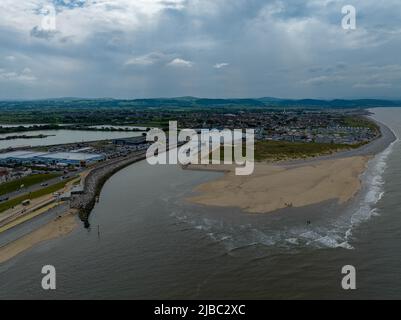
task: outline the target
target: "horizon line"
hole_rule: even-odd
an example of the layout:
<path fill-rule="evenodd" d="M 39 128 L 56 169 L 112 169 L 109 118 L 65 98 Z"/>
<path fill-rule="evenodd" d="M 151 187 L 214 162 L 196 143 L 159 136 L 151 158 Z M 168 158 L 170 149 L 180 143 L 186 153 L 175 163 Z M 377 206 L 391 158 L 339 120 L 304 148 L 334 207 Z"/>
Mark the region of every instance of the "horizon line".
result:
<path fill-rule="evenodd" d="M 253 97 L 243 97 L 239 98 L 229 97 L 220 98 L 212 97 L 185 96 L 162 97 L 134 98 L 128 98 L 106 97 L 83 97 L 64 96 L 60 97 L 56 97 L 34 98 L 0 98 L 0 102 L 15 101 L 30 101 L 53 100 L 60 100 L 64 99 L 77 100 L 132 100 L 130 101 L 138 100 L 152 100 L 183 99 L 185 98 L 190 99 L 195 99 L 218 100 L 259 100 L 263 99 L 286 100 L 294 101 L 305 100 L 319 100 L 329 102 L 339 100 L 349 101 L 364 100 L 379 100 L 392 102 L 396 101 L 397 102 L 401 101 L 401 97 L 399 98 L 314 98 L 310 97 L 298 98 L 283 98 L 271 96 Z"/>

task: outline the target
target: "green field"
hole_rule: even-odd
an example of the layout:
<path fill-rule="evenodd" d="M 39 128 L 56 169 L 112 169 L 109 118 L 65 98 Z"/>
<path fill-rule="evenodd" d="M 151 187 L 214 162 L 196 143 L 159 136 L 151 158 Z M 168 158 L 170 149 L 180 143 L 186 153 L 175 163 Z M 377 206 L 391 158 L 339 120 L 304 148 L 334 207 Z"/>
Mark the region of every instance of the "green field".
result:
<path fill-rule="evenodd" d="M 62 181 L 56 184 L 39 190 L 10 200 L 2 203 L 0 203 L 0 213 L 3 212 L 20 204 L 25 200 L 29 200 L 28 199 L 32 200 L 46 195 L 51 194 L 65 187 L 66 184 L 76 178 L 73 178 L 68 180 Z"/>
<path fill-rule="evenodd" d="M 24 178 L 0 184 L 0 196 L 19 190 L 20 186 L 23 185 L 26 187 L 29 187 L 36 184 L 42 183 L 49 180 L 59 176 L 59 174 L 36 174 L 38 175 L 33 175 L 25 177 Z"/>
<path fill-rule="evenodd" d="M 359 148 L 362 144 L 351 145 L 345 144 L 319 143 L 286 142 L 284 141 L 259 141 L 255 143 L 255 150 L 254 154 L 255 160 L 259 162 L 264 161 L 276 161 L 292 159 L 302 159 L 331 154 L 338 151 Z M 220 150 L 220 159 L 224 160 L 224 146 Z M 243 153 L 245 156 L 245 145 L 243 148 Z"/>

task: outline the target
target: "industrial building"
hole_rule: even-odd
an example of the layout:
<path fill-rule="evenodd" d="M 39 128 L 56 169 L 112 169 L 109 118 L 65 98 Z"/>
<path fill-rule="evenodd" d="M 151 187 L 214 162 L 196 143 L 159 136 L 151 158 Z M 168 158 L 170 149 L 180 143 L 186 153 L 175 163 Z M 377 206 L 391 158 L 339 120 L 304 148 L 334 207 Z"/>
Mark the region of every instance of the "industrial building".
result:
<path fill-rule="evenodd" d="M 38 164 L 69 165 L 84 166 L 93 163 L 105 160 L 105 156 L 100 154 L 90 153 L 68 152 L 47 153 L 45 152 L 17 151 L 0 154 L 0 163 L 7 164 L 7 163 L 30 164 Z"/>
<path fill-rule="evenodd" d="M 114 139 L 113 142 L 115 145 L 128 146 L 134 146 L 141 145 L 147 143 L 146 138 L 146 136 L 140 136 L 138 137 L 126 138 Z"/>

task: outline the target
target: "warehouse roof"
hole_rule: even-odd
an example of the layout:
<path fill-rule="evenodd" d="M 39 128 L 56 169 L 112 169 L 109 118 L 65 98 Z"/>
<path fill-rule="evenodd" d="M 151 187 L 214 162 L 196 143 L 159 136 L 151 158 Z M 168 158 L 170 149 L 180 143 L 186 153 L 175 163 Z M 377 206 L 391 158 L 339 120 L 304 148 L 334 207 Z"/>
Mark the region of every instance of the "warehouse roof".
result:
<path fill-rule="evenodd" d="M 1 153 L 0 155 L 0 159 L 5 159 L 9 158 L 16 157 L 23 155 L 25 155 L 29 153 L 31 153 L 32 152 L 24 151 L 12 151 L 14 152 Z"/>
<path fill-rule="evenodd" d="M 57 152 L 59 153 L 51 153 L 41 156 L 41 158 L 51 159 L 58 160 L 69 160 L 82 161 L 94 159 L 99 159 L 97 158 L 102 157 L 104 156 L 98 154 L 82 153 L 61 152 Z"/>
<path fill-rule="evenodd" d="M 37 157 L 39 157 L 43 156 L 47 154 L 46 152 L 27 152 L 24 154 L 18 155 L 14 155 L 13 158 L 22 159 L 29 159 Z"/>
<path fill-rule="evenodd" d="M 104 158 L 104 156 L 99 154 L 89 153 L 67 152 L 62 152 L 50 153 L 42 152 L 20 151 L 12 151 L 14 152 L 0 153 L 0 160 L 15 159 L 32 159 L 36 158 L 37 160 L 44 159 L 56 160 L 84 161 Z"/>

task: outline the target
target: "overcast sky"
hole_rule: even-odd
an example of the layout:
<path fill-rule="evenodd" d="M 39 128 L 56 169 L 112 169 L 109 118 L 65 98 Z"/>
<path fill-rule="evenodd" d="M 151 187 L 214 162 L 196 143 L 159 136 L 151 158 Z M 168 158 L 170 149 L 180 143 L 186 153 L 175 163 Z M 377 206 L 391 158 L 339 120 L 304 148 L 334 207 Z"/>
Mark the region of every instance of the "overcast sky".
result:
<path fill-rule="evenodd" d="M 401 98 L 401 0 L 395 0 L 298 0 L 284 1 L 274 0 L 32 0 L 0 0 L 0 98 L 89 97 L 139 98 L 185 96 L 212 97 L 259 97 L 268 96 L 292 98 Z M 343 5 L 353 4 L 357 11 L 357 30 L 344 30 L 341 25 Z M 52 8 L 55 8 L 55 26 L 51 19 Z"/>

